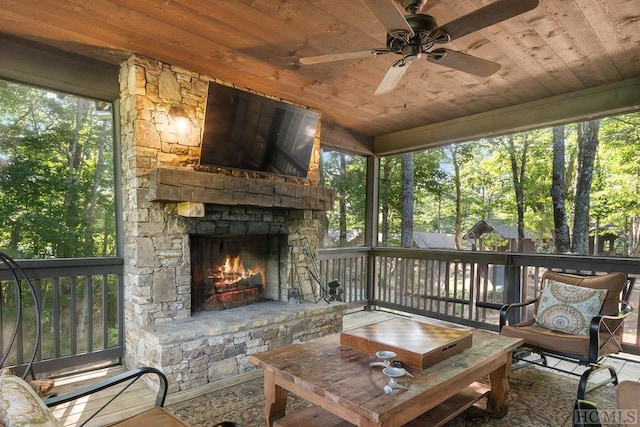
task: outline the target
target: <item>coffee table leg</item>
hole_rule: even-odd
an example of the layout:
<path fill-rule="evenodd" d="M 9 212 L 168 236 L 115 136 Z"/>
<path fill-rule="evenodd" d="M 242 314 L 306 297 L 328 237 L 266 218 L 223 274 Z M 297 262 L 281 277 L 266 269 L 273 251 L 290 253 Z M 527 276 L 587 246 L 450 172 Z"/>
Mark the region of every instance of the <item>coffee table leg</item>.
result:
<path fill-rule="evenodd" d="M 501 418 L 507 415 L 508 407 L 506 401 L 509 389 L 509 382 L 508 380 L 511 367 L 511 353 L 508 353 L 505 362 L 505 364 L 489 374 L 491 390 L 488 396 L 487 407 L 487 411 L 493 416 Z"/>
<path fill-rule="evenodd" d="M 265 370 L 264 375 L 265 412 L 266 427 L 272 427 L 275 420 L 284 416 L 285 415 L 285 411 L 287 399 L 287 391 L 281 387 L 276 385 L 275 380 L 275 375 Z"/>

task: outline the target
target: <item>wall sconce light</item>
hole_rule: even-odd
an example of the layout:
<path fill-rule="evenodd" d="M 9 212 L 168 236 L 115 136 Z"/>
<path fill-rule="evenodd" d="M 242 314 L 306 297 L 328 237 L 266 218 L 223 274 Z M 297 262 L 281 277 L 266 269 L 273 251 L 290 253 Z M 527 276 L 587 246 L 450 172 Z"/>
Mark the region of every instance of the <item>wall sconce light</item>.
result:
<path fill-rule="evenodd" d="M 176 129 L 179 134 L 185 134 L 189 129 L 190 121 L 188 116 L 186 112 L 182 107 L 176 106 L 171 106 L 169 110 L 169 116 L 173 119 Z"/>

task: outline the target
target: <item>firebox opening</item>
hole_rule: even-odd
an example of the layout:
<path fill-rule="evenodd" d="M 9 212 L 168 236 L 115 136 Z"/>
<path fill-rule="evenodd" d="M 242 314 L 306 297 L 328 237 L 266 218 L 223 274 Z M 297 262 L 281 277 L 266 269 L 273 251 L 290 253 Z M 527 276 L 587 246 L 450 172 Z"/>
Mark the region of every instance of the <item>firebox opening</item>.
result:
<path fill-rule="evenodd" d="M 251 304 L 275 297 L 277 299 L 279 283 L 278 269 L 280 253 L 280 236 L 263 235 L 243 236 L 227 236 L 195 235 L 190 237 L 192 278 L 192 313 L 214 310 L 221 310 Z M 269 283 L 276 288 L 276 292 L 266 291 Z"/>

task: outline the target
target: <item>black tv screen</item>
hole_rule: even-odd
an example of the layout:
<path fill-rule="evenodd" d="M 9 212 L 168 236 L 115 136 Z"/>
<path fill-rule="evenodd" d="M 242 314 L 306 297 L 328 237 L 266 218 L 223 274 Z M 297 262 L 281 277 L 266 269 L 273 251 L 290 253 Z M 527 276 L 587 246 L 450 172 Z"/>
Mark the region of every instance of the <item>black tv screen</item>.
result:
<path fill-rule="evenodd" d="M 200 161 L 201 165 L 238 169 L 305 178 L 307 177 L 319 116 L 316 112 L 230 87 L 211 82 L 209 85 Z"/>

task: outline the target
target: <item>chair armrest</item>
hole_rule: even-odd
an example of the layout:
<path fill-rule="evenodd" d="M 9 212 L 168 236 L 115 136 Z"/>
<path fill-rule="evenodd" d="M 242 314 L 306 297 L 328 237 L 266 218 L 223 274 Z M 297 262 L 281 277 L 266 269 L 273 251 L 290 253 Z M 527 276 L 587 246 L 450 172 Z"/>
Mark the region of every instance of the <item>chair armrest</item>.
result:
<path fill-rule="evenodd" d="M 625 301 L 621 301 L 620 303 L 621 305 L 621 309 L 620 313 L 621 315 L 625 315 L 632 312 L 633 310 L 633 308 L 629 302 Z"/>
<path fill-rule="evenodd" d="M 503 326 L 507 325 L 507 317 L 510 311 L 515 308 L 520 308 L 528 306 L 537 302 L 538 300 L 537 298 L 535 299 L 520 303 L 515 303 L 503 305 L 500 310 L 500 324 L 499 329 L 501 330 Z"/>
<path fill-rule="evenodd" d="M 631 314 L 633 310 L 631 305 L 624 301 L 620 302 L 622 308 L 618 315 L 601 315 L 595 316 L 591 319 L 589 331 L 589 360 L 598 360 L 599 344 L 601 328 L 603 324 L 607 331 L 611 336 L 615 333 L 619 326 L 618 326 L 612 331 L 610 327 L 604 323 L 604 320 L 609 320 L 614 322 L 618 325 L 621 325 L 625 318 Z"/>
<path fill-rule="evenodd" d="M 591 319 L 590 326 L 590 332 L 591 338 L 597 337 L 599 331 L 602 324 L 603 320 L 622 321 L 631 314 L 633 310 L 631 305 L 621 300 L 622 308 L 618 315 L 601 315 L 595 316 Z"/>
<path fill-rule="evenodd" d="M 168 382 L 166 376 L 158 369 L 151 367 L 141 367 L 126 372 L 81 388 L 65 394 L 51 397 L 43 400 L 47 407 L 52 407 L 81 398 L 123 383 L 128 382 L 120 391 L 89 417 L 91 419 L 127 390 L 134 383 L 143 376 L 149 374 L 158 376 L 159 382 L 159 388 L 156 395 L 155 403 L 154 407 L 163 407 L 164 405 L 168 389 Z"/>

